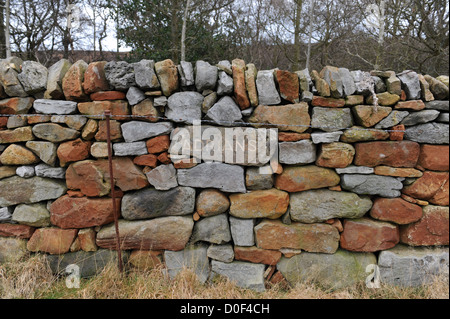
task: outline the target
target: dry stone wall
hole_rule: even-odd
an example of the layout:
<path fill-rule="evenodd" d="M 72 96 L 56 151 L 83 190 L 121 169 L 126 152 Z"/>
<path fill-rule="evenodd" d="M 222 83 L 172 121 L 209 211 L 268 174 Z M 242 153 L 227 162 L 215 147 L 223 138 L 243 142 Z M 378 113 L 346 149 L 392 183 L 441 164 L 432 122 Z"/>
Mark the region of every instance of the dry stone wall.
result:
<path fill-rule="evenodd" d="M 291 284 L 312 278 L 335 288 L 363 282 L 375 265 L 379 269 L 382 283 L 415 286 L 429 282 L 432 275 L 448 271 L 449 217 L 449 77 L 435 78 L 408 70 L 399 74 L 389 71 L 362 72 L 327 66 L 320 71 L 257 70 L 255 66 L 238 59 L 212 65 L 203 61 L 175 65 L 172 61 L 108 62 L 60 61 L 48 69 L 37 63 L 13 57 L 0 62 L 0 262 L 14 261 L 33 253 L 45 253 L 55 273 L 63 272 L 67 265 L 78 264 L 84 277 L 95 275 L 110 259 L 116 259 L 116 239 L 111 191 L 115 190 L 123 257 L 131 267 L 150 268 L 164 264 L 172 278 L 184 267 L 193 269 L 203 283 L 217 275 L 226 276 L 242 287 L 263 291 L 267 282 L 286 280 Z M 110 184 L 105 110 L 112 114 L 110 129 L 115 185 Z M 259 146 L 275 146 L 275 152 L 254 158 L 250 141 L 252 136 Z M 201 148 L 183 144 L 197 134 Z M 234 146 L 244 144 L 242 159 Z M 225 143 L 230 129 L 232 152 Z M 246 140 L 238 141 L 239 132 L 245 133 Z M 278 129 L 275 141 L 268 135 Z"/>

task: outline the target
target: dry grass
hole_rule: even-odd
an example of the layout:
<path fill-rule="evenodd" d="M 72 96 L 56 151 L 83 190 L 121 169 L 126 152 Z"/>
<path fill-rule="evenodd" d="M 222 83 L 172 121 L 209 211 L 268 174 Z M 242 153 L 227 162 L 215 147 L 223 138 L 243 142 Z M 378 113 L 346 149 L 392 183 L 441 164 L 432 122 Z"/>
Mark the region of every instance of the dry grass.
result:
<path fill-rule="evenodd" d="M 141 271 L 131 270 L 125 274 L 121 274 L 114 265 L 107 266 L 100 275 L 89 279 L 82 279 L 80 289 L 70 289 L 66 287 L 65 278 L 54 278 L 43 256 L 36 256 L 25 261 L 18 263 L 0 265 L 0 298 L 5 299 L 19 298 L 30 299 L 449 299 L 449 292 L 448 279 L 444 277 L 438 277 L 433 284 L 418 288 L 402 288 L 383 285 L 380 289 L 368 289 L 363 285 L 335 291 L 328 291 L 311 284 L 300 284 L 294 287 L 287 288 L 282 285 L 274 285 L 264 293 L 258 293 L 250 290 L 237 287 L 225 278 L 216 279 L 213 284 L 201 284 L 193 273 L 187 270 L 180 273 L 175 280 L 169 280 L 163 268 L 159 268 L 147 271 Z"/>

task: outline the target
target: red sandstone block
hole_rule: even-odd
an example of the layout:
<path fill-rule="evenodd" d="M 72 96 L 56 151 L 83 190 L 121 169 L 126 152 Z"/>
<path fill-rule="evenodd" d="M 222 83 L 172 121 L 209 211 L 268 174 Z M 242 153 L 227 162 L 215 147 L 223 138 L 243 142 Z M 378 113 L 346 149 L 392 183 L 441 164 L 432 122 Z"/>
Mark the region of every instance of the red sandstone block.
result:
<path fill-rule="evenodd" d="M 426 145 L 421 145 L 421 149 L 419 158 L 417 166 L 426 170 L 439 171 L 449 171 L 449 145 L 428 145 L 424 144 Z"/>
<path fill-rule="evenodd" d="M 358 166 L 363 166 L 374 167 L 382 165 L 404 168 L 412 168 L 416 166 L 420 152 L 420 145 L 417 143 L 409 141 L 402 141 L 400 142 L 381 142 L 359 143 L 355 145 L 356 152 L 354 164 Z"/>

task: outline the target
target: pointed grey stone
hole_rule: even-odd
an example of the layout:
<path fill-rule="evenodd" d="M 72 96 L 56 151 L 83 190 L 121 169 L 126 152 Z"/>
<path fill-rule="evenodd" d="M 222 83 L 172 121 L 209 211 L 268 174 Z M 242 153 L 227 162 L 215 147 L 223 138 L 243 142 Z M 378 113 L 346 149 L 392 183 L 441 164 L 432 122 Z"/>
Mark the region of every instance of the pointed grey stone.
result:
<path fill-rule="evenodd" d="M 146 142 L 142 141 L 143 142 L 122 143 L 114 143 L 113 145 L 113 149 L 115 156 L 137 156 L 144 155 L 148 154 L 148 150 L 146 144 Z"/>
<path fill-rule="evenodd" d="M 343 135 L 343 132 L 341 131 L 335 131 L 337 132 L 323 133 L 312 133 L 311 136 L 312 140 L 314 144 L 319 144 L 323 143 L 327 144 L 329 143 L 338 142 L 340 139 L 341 135 Z"/>
<path fill-rule="evenodd" d="M 207 254 L 208 257 L 215 260 L 227 263 L 231 263 L 234 259 L 234 251 L 233 246 L 229 244 L 223 245 L 215 245 L 213 244 L 208 247 Z"/>
<path fill-rule="evenodd" d="M 401 123 L 403 119 L 407 117 L 410 113 L 407 111 L 400 111 L 394 110 L 384 119 L 375 126 L 375 128 L 380 129 L 392 128 L 393 127 Z"/>
<path fill-rule="evenodd" d="M 192 64 L 191 62 L 181 61 L 180 64 L 179 68 L 178 68 L 181 79 L 181 86 L 184 87 L 190 87 L 195 85 L 194 69 Z"/>
<path fill-rule="evenodd" d="M 343 86 L 344 91 L 344 95 L 347 96 L 353 95 L 356 91 L 356 86 L 352 76 L 349 70 L 345 68 L 339 68 L 338 70 L 340 78 L 341 78 Z"/>
<path fill-rule="evenodd" d="M 405 139 L 425 144 L 449 144 L 449 125 L 441 123 L 428 123 L 410 127 L 406 128 Z"/>
<path fill-rule="evenodd" d="M 54 166 L 56 161 L 57 151 L 57 145 L 53 143 L 49 142 L 37 141 L 29 141 L 26 143 L 26 147 L 30 149 L 45 163 L 49 165 Z"/>
<path fill-rule="evenodd" d="M 234 86 L 234 82 L 232 77 L 228 75 L 223 71 L 219 71 L 219 76 L 217 90 L 217 94 L 220 95 L 229 95 L 233 93 Z"/>
<path fill-rule="evenodd" d="M 146 99 L 145 93 L 140 90 L 140 89 L 133 86 L 128 89 L 126 96 L 126 97 L 130 105 L 133 106 L 141 102 Z"/>
<path fill-rule="evenodd" d="M 240 109 L 233 99 L 229 96 L 224 96 L 215 104 L 209 110 L 205 116 L 210 119 L 219 125 L 225 126 L 242 120 L 242 114 Z"/>
<path fill-rule="evenodd" d="M 202 92 L 205 90 L 215 90 L 217 82 L 218 74 L 218 68 L 211 65 L 207 62 L 200 60 L 196 62 L 195 71 L 195 85 L 198 92 Z"/>
<path fill-rule="evenodd" d="M 258 93 L 259 104 L 267 106 L 272 105 L 277 105 L 281 103 L 281 98 L 277 90 L 273 73 L 273 70 L 265 70 L 263 71 L 259 71 L 257 74 L 256 84 Z"/>
<path fill-rule="evenodd" d="M 155 189 L 160 190 L 169 190 L 178 186 L 177 178 L 177 174 L 176 170 L 172 164 L 168 165 L 161 165 L 153 169 L 146 174 L 148 180 L 151 185 L 155 187 Z"/>
<path fill-rule="evenodd" d="M 153 123 L 138 121 L 131 121 L 121 125 L 122 135 L 126 143 L 130 143 L 148 139 L 154 137 L 161 135 L 168 134 L 172 131 L 174 125 L 170 122 L 163 122 Z"/>
<path fill-rule="evenodd" d="M 413 71 L 405 71 L 397 75 L 397 77 L 401 80 L 402 84 L 402 87 L 405 91 L 408 100 L 417 100 L 421 99 L 421 88 L 419 78 L 417 73 Z"/>
<path fill-rule="evenodd" d="M 134 66 L 124 61 L 111 61 L 105 64 L 104 70 L 106 78 L 109 83 L 115 90 L 124 91 L 131 87 L 136 85 L 134 69 Z"/>
<path fill-rule="evenodd" d="M 255 219 L 242 219 L 231 216 L 230 215 L 229 220 L 231 233 L 233 241 L 236 246 L 247 247 L 251 247 L 255 245 L 254 227 L 256 223 Z"/>
<path fill-rule="evenodd" d="M 191 239 L 191 242 L 194 243 L 201 241 L 219 245 L 227 243 L 231 241 L 231 236 L 229 224 L 228 219 L 226 214 L 221 214 L 215 216 L 204 218 L 199 221 L 195 223 L 194 228 Z"/>
<path fill-rule="evenodd" d="M 22 65 L 22 72 L 18 76 L 19 79 L 24 89 L 27 94 L 32 95 L 46 90 L 48 72 L 47 68 L 38 62 L 32 61 L 24 61 Z"/>
<path fill-rule="evenodd" d="M 168 98 L 168 103 L 165 114 L 167 118 L 175 122 L 193 124 L 193 121 L 197 120 L 201 120 L 202 116 L 202 105 L 204 98 L 201 93 L 195 92 L 180 92 L 172 95 Z"/>
<path fill-rule="evenodd" d="M 155 62 L 152 60 L 141 60 L 141 61 L 133 64 L 134 71 L 135 77 L 135 81 L 138 87 L 143 90 L 147 90 L 158 89 L 160 88 L 160 84 L 155 71 Z"/>

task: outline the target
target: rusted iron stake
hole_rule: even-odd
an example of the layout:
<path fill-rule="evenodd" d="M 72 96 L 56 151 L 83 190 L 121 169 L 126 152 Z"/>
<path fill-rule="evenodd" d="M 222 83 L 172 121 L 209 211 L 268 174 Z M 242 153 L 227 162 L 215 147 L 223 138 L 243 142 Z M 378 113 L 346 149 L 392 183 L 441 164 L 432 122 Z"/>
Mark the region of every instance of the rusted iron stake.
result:
<path fill-rule="evenodd" d="M 112 153 L 112 149 L 110 133 L 110 122 L 111 114 L 110 110 L 106 110 L 105 113 L 106 121 L 107 139 L 108 155 L 109 169 L 111 189 L 111 195 L 113 204 L 114 218 L 116 238 L 116 246 L 118 253 L 118 267 L 120 272 L 123 273 L 123 265 L 121 251 L 120 238 L 118 222 L 119 217 L 116 203 L 115 190 L 115 184 L 113 172 Z"/>

